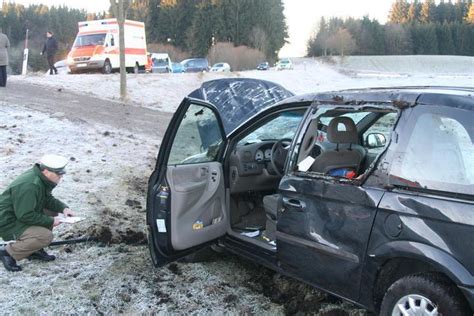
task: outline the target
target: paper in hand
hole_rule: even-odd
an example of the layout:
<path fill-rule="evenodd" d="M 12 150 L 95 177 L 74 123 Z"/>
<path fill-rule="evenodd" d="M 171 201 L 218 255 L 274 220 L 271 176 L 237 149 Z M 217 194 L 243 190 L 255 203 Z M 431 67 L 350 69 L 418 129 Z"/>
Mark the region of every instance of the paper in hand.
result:
<path fill-rule="evenodd" d="M 59 219 L 60 222 L 64 223 L 73 224 L 83 220 L 85 218 L 79 217 L 75 217 L 77 216 L 72 217 L 68 217 L 64 216 L 65 215 L 61 213 L 55 218 Z"/>

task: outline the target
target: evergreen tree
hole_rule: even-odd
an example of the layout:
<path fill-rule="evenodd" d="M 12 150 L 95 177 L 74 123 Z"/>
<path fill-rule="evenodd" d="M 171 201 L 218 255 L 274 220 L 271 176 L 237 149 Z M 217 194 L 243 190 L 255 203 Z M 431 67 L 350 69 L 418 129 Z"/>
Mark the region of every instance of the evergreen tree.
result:
<path fill-rule="evenodd" d="M 441 55 L 451 55 L 455 54 L 455 48 L 452 35 L 451 29 L 448 23 L 444 22 L 443 24 L 437 24 L 436 30 L 437 34 L 439 53 Z"/>

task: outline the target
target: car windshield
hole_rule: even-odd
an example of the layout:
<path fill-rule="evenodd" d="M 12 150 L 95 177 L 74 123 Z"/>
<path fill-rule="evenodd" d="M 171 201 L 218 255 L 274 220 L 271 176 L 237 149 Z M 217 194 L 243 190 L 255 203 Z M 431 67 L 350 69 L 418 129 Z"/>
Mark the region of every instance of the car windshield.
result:
<path fill-rule="evenodd" d="M 104 45 L 105 41 L 106 34 L 104 33 L 100 33 L 102 34 L 97 34 L 81 35 L 77 36 L 76 40 L 75 41 L 73 47 L 93 46 L 100 45 Z"/>
<path fill-rule="evenodd" d="M 166 59 L 153 59 L 153 66 L 167 66 L 168 64 L 168 60 Z"/>
<path fill-rule="evenodd" d="M 223 64 L 216 64 L 212 67 L 216 68 L 220 68 L 223 67 Z"/>
<path fill-rule="evenodd" d="M 304 114 L 304 111 L 291 111 L 282 113 L 272 120 L 261 126 L 238 142 L 239 145 L 259 142 L 267 140 L 277 140 L 286 138 L 291 139 L 293 138 L 296 132 L 298 126 Z"/>

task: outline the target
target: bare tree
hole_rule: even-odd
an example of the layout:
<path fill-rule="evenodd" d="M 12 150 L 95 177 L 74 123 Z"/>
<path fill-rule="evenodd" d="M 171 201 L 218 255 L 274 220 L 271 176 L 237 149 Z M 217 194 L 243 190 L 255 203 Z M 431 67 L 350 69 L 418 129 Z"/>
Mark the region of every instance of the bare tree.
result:
<path fill-rule="evenodd" d="M 267 36 L 264 30 L 257 26 L 252 29 L 252 30 L 250 34 L 250 41 L 254 48 L 258 49 L 262 52 L 266 53 L 268 46 L 268 41 Z"/>
<path fill-rule="evenodd" d="M 124 25 L 126 17 L 128 10 L 133 2 L 133 0 L 110 0 L 112 11 L 117 20 L 118 25 L 119 29 L 119 49 L 120 71 L 120 98 L 124 101 L 127 97 L 127 83 L 125 61 L 125 46 Z"/>
<path fill-rule="evenodd" d="M 346 29 L 340 28 L 337 33 L 329 37 L 327 41 L 327 46 L 331 51 L 336 52 L 341 56 L 350 55 L 354 51 L 356 47 L 356 43 L 349 31 Z"/>

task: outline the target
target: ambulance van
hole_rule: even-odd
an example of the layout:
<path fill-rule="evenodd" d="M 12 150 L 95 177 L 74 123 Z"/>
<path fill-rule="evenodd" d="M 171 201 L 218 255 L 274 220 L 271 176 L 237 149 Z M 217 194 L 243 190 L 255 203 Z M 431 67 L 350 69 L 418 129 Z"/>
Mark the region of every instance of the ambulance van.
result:
<path fill-rule="evenodd" d="M 108 74 L 120 67 L 119 56 L 119 31 L 118 24 L 116 19 L 106 19 L 102 20 L 88 21 L 78 22 L 79 31 L 67 58 L 67 63 L 71 73 L 98 71 Z M 127 71 L 137 73 L 141 70 L 145 70 L 147 63 L 147 55 L 145 29 L 144 23 L 130 20 L 126 20 L 124 25 L 125 41 L 125 63 Z"/>

